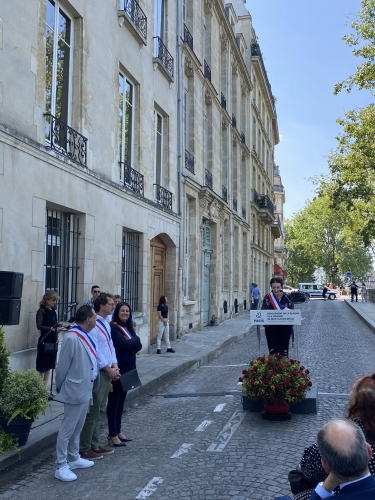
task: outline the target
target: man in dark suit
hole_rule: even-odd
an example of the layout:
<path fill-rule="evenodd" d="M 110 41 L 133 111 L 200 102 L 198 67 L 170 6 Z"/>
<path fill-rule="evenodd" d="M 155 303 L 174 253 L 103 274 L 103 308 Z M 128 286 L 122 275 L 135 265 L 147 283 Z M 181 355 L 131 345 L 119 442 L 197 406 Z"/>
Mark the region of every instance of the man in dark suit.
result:
<path fill-rule="evenodd" d="M 340 488 L 340 499 L 345 500 L 375 500 L 375 477 L 370 474 L 368 467 L 368 462 L 372 456 L 372 451 L 370 445 L 366 443 L 363 433 L 359 427 L 350 421 L 338 420 L 331 420 L 318 432 L 317 443 L 322 459 L 321 459 L 323 467 L 328 474 L 324 482 L 320 482 L 308 500 L 315 500 L 327 498 L 333 496 L 333 491 L 338 485 Z"/>

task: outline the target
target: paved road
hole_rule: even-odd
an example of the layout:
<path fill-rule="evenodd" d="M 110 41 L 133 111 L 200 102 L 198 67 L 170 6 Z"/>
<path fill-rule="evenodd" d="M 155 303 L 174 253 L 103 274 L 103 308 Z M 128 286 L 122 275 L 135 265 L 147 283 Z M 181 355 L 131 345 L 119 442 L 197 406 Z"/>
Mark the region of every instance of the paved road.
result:
<path fill-rule="evenodd" d="M 97 499 L 110 498 L 126 500 L 149 498 L 153 500 L 170 500 L 180 498 L 204 500 L 232 499 L 237 500 L 270 500 L 277 494 L 289 494 L 287 472 L 295 467 L 305 446 L 313 442 L 318 428 L 330 418 L 344 415 L 346 400 L 330 397 L 320 398 L 318 415 L 294 415 L 290 422 L 264 422 L 257 413 L 243 412 L 239 396 L 203 396 L 175 398 L 151 397 L 124 414 L 124 426 L 127 434 L 135 439 L 127 447 L 100 461 L 91 469 L 78 471 L 78 480 L 72 483 L 61 483 L 53 478 L 53 456 L 46 454 L 43 464 L 35 466 L 30 474 L 22 475 L 24 471 L 17 469 L 10 488 L 0 479 L 1 491 L 0 498 L 8 500 L 59 499 Z M 374 370 L 375 335 L 343 301 L 312 300 L 302 305 L 303 327 L 297 330 L 299 359 L 312 370 L 312 381 L 318 384 L 319 392 L 332 393 L 347 393 L 355 379 Z M 259 353 L 256 335 L 251 335 L 232 345 L 210 364 L 176 380 L 166 391 L 169 395 L 194 392 L 199 393 L 238 390 L 237 379 L 249 359 Z M 261 351 L 266 352 L 265 336 L 262 336 Z"/>

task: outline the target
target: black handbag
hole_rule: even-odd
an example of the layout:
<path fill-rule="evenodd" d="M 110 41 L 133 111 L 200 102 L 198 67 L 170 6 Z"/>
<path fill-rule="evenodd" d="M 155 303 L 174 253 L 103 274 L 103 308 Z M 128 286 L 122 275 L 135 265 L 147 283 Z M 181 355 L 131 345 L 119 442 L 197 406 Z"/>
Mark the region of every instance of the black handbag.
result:
<path fill-rule="evenodd" d="M 44 349 L 44 353 L 49 353 L 47 354 L 53 353 L 58 351 L 58 343 L 56 342 L 54 343 L 43 343 Z"/>
<path fill-rule="evenodd" d="M 310 489 L 314 489 L 317 485 L 319 481 L 315 479 L 309 480 L 305 477 L 301 471 L 296 469 L 290 471 L 288 475 L 288 479 L 290 483 L 290 488 L 293 494 L 295 495 L 302 492 Z"/>
<path fill-rule="evenodd" d="M 134 369 L 121 375 L 120 380 L 124 393 L 130 390 L 141 386 L 143 384 L 142 383 L 139 378 L 138 374 L 137 369 Z"/>

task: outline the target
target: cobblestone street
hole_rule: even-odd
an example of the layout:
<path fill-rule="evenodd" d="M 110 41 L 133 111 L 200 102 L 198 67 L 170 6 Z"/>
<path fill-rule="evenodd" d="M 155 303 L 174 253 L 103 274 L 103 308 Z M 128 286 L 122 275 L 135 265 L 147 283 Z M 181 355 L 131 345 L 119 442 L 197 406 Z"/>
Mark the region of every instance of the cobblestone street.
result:
<path fill-rule="evenodd" d="M 213 500 L 225 499 L 244 500 L 256 499 L 271 500 L 275 495 L 290 494 L 287 478 L 288 471 L 296 466 L 305 446 L 314 442 L 317 430 L 327 419 L 344 416 L 346 400 L 327 396 L 319 397 L 318 414 L 294 415 L 288 422 L 271 422 L 262 420 L 259 413 L 242 412 L 241 396 L 202 396 L 196 397 L 150 397 L 137 406 L 126 411 L 123 418 L 125 434 L 134 439 L 128 446 L 97 462 L 92 469 L 78 471 L 78 480 L 72 483 L 62 483 L 53 478 L 53 455 L 47 454 L 42 463 L 29 474 L 20 466 L 13 473 L 11 484 L 8 476 L 0 477 L 1 498 L 5 500 L 62 499 L 136 499 L 167 500 L 179 498 Z M 311 379 L 321 393 L 347 394 L 354 380 L 365 373 L 371 373 L 374 369 L 375 335 L 343 301 L 312 300 L 300 306 L 304 323 L 297 329 L 299 360 L 312 371 Z M 170 395 L 185 393 L 204 393 L 241 390 L 236 381 L 251 357 L 258 356 L 258 340 L 254 332 L 231 346 L 211 363 L 177 379 L 165 392 Z M 233 425 L 231 435 L 222 451 L 213 451 L 218 435 L 230 420 Z M 266 352 L 265 339 L 262 331 L 261 352 Z M 297 346 L 289 352 L 291 357 L 296 357 Z M 103 425 L 103 444 L 107 432 Z"/>

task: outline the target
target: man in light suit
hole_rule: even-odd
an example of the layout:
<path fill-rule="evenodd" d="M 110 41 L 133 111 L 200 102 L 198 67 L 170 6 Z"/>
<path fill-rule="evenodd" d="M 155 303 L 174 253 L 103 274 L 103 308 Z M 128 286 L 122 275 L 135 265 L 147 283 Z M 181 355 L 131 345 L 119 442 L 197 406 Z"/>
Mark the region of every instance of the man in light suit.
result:
<path fill-rule="evenodd" d="M 99 385 L 96 345 L 94 339 L 88 334 L 96 325 L 96 314 L 91 306 L 85 305 L 78 309 L 76 316 L 76 323 L 69 331 L 63 341 L 59 359 L 56 369 L 56 382 L 57 400 L 64 403 L 64 416 L 58 433 L 56 451 L 57 455 L 55 477 L 62 481 L 73 481 L 78 478 L 72 471 L 73 469 L 93 467 L 94 462 L 81 458 L 79 454 L 79 443 L 80 433 L 85 421 L 93 391 L 97 390 Z"/>
<path fill-rule="evenodd" d="M 345 500 L 375 500 L 375 477 L 370 474 L 368 467 L 368 462 L 372 456 L 372 451 L 370 446 L 366 441 L 362 431 L 356 424 L 350 421 L 338 420 L 333 420 L 329 422 L 318 432 L 317 443 L 322 459 L 321 459 L 323 467 L 328 474 L 324 482 L 320 482 L 308 500 L 315 500 L 327 498 L 333 496 L 333 490 L 340 485 L 340 499 Z"/>

